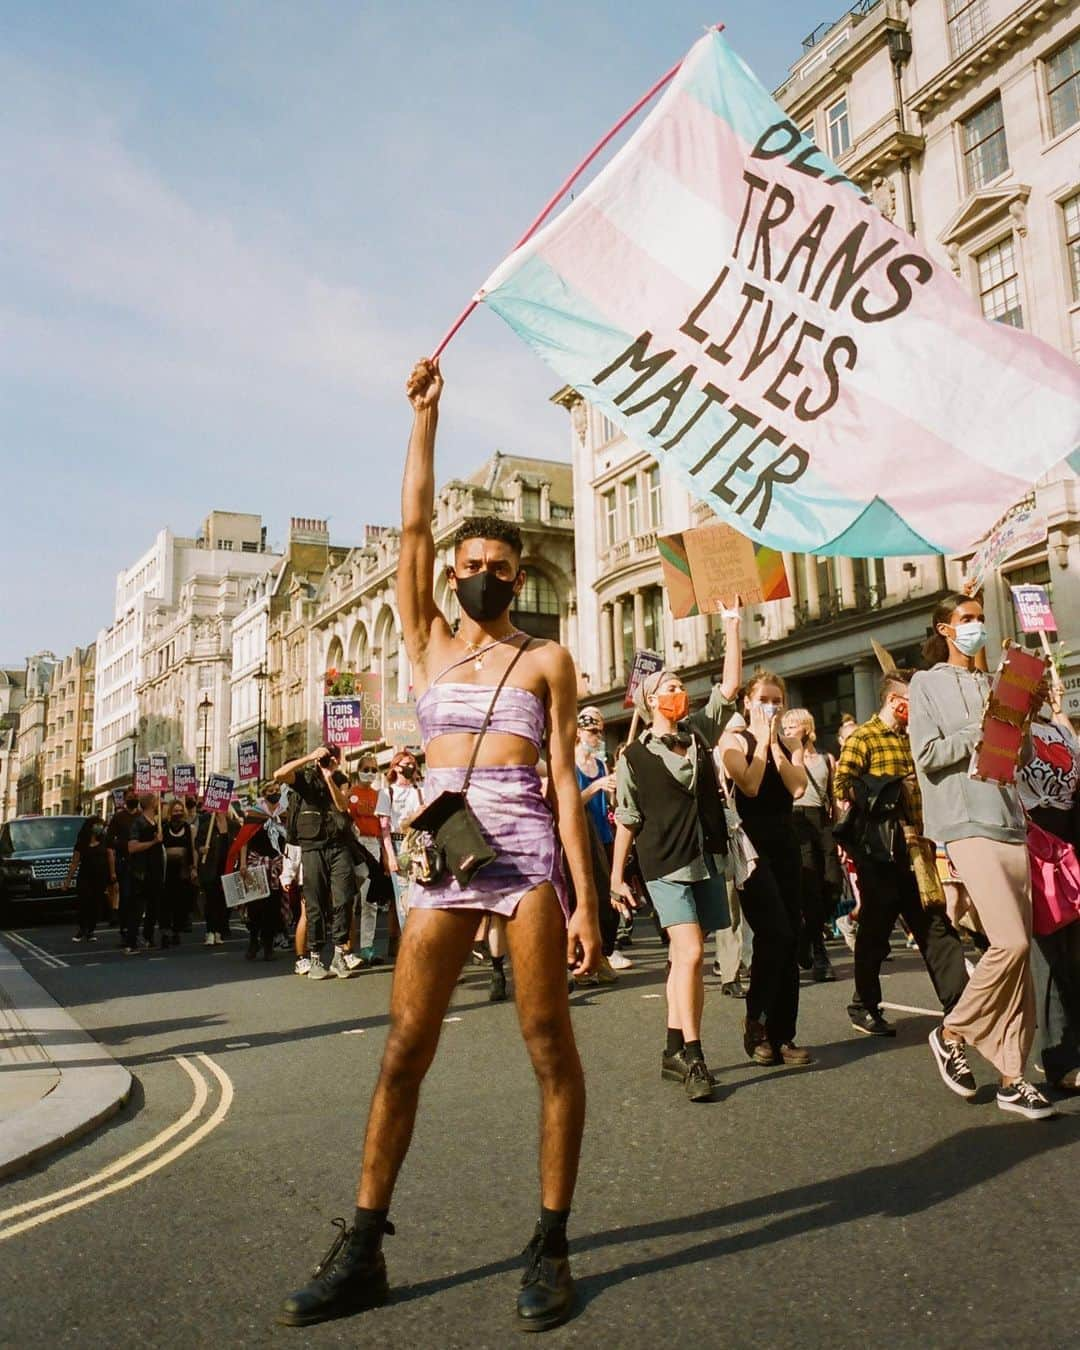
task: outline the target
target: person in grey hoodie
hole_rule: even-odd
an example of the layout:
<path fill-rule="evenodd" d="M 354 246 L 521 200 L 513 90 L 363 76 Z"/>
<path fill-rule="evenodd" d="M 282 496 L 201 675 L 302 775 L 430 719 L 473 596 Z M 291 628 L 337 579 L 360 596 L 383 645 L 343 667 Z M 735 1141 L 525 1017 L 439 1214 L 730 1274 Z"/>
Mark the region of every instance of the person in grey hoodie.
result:
<path fill-rule="evenodd" d="M 1015 787 L 973 779 L 968 771 L 978 743 L 990 684 L 988 674 L 977 668 L 986 640 L 983 607 L 977 598 L 958 594 L 944 599 L 933 615 L 933 633 L 923 648 L 932 669 L 915 674 L 910 683 L 910 742 L 923 799 L 925 835 L 945 847 L 990 943 L 958 1002 L 928 1039 L 943 1082 L 953 1091 L 970 1101 L 977 1089 L 965 1055 L 965 1043 L 974 1047 L 999 1073 L 998 1107 L 1030 1119 L 1047 1119 L 1057 1112 L 1023 1075 L 1035 1035 L 1036 1009 L 1029 954 L 1033 924 L 1025 820 Z"/>

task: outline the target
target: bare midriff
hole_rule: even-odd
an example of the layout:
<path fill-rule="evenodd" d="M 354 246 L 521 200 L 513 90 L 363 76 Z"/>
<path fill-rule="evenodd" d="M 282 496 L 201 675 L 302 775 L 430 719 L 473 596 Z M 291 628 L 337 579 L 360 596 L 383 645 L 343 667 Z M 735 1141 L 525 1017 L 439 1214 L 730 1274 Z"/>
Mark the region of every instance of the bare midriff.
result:
<path fill-rule="evenodd" d="M 476 761 L 476 767 L 521 766 L 535 766 L 539 759 L 537 748 L 530 740 L 512 733 L 488 731 L 484 736 Z M 431 739 L 425 746 L 425 758 L 428 768 L 467 768 L 478 736 L 471 733 L 445 733 Z"/>

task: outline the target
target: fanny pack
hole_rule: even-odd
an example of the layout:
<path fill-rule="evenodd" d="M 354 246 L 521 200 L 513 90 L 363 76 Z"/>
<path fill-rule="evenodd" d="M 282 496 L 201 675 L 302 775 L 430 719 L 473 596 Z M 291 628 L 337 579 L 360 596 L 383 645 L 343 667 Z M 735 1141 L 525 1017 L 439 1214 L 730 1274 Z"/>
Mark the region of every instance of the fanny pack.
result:
<path fill-rule="evenodd" d="M 467 795 L 480 746 L 492 718 L 498 698 L 511 672 L 532 640 L 528 637 L 519 648 L 500 679 L 477 737 L 460 791 L 444 791 L 427 804 L 406 823 L 404 848 L 408 855 L 411 880 L 422 886 L 436 886 L 449 871 L 461 887 L 467 886 L 477 872 L 495 860 L 497 854 L 486 839 L 467 800 Z"/>

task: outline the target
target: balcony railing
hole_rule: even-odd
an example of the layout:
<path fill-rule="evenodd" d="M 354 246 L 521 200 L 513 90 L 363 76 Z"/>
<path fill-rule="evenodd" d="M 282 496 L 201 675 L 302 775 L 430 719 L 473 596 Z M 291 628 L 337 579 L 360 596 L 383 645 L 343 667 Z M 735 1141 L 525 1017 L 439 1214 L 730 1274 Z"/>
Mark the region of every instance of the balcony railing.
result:
<path fill-rule="evenodd" d="M 881 0 L 857 0 L 838 20 L 822 22 L 803 40 L 802 45 L 804 53 L 809 52 L 815 47 L 846 18 L 851 15 L 861 18 L 878 4 Z"/>

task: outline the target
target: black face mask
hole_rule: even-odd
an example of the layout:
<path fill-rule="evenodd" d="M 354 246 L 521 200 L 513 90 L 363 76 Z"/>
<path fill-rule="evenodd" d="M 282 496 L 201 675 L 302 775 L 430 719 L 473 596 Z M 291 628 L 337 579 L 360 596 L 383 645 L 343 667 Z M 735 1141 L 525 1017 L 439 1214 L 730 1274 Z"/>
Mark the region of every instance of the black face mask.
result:
<path fill-rule="evenodd" d="M 515 597 L 515 582 L 503 580 L 488 570 L 463 578 L 457 577 L 457 596 L 462 609 L 467 616 L 476 622 L 491 622 L 508 610 Z"/>

